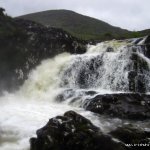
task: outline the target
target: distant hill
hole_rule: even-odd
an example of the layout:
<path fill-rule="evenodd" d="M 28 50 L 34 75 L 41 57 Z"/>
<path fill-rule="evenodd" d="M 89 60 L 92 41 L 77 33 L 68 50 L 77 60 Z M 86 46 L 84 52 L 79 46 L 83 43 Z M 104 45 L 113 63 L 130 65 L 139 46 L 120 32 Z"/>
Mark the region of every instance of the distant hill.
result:
<path fill-rule="evenodd" d="M 132 32 L 130 32 L 130 31 L 113 26 L 107 23 L 97 19 L 82 15 L 72 11 L 66 10 L 48 10 L 50 11 L 46 11 L 35 13 L 30 14 L 22 16 L 18 17 L 21 18 L 34 21 L 46 26 L 61 28 L 69 32 L 75 36 L 82 39 L 101 39 L 106 40 L 115 38 L 119 39 L 125 37 Z"/>
<path fill-rule="evenodd" d="M 138 34 L 139 32 L 142 36 L 146 35 L 150 35 L 150 29 L 146 29 L 146 30 L 139 31 Z"/>

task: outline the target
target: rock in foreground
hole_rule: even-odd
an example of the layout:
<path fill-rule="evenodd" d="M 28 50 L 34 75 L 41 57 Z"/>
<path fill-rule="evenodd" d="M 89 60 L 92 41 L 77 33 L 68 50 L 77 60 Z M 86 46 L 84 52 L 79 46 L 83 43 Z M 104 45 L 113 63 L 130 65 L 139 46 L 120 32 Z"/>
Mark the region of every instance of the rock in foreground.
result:
<path fill-rule="evenodd" d="M 115 130 L 109 133 L 115 138 L 116 138 L 121 141 L 127 146 L 131 149 L 136 150 L 138 149 L 143 150 L 141 149 L 145 150 L 149 150 L 150 142 L 150 132 L 148 131 L 143 131 L 142 129 L 135 127 L 130 124 L 129 125 L 125 125 L 121 127 L 119 127 Z"/>
<path fill-rule="evenodd" d="M 69 111 L 64 114 L 64 116 L 58 116 L 49 120 L 49 122 L 42 128 L 38 130 L 37 131 L 37 138 L 31 138 L 30 141 L 31 146 L 31 150 L 125 150 L 128 148 L 118 142 L 118 143 L 114 141 L 107 135 L 105 135 L 95 126 L 87 119 L 76 113 L 72 111 Z"/>

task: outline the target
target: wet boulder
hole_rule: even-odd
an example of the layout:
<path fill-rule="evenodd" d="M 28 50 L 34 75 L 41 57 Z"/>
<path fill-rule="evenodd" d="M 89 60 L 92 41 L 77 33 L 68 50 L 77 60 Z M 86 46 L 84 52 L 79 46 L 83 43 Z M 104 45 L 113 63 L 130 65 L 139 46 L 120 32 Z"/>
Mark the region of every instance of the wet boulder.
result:
<path fill-rule="evenodd" d="M 150 131 L 145 131 L 142 129 L 138 127 L 134 127 L 133 125 L 129 124 L 130 125 L 125 125 L 121 127 L 119 127 L 115 130 L 110 132 L 109 134 L 113 136 L 115 138 L 116 138 L 127 145 L 130 144 L 128 145 L 136 145 L 132 147 L 130 146 L 130 148 L 134 149 L 132 150 L 137 150 L 139 148 L 146 150 L 150 149 L 149 148 L 150 142 Z M 146 145 L 140 147 L 140 143 L 141 144 Z"/>
<path fill-rule="evenodd" d="M 108 47 L 106 50 L 106 52 L 114 52 L 114 49 L 112 47 Z"/>
<path fill-rule="evenodd" d="M 101 95 L 97 95 L 94 97 L 87 99 L 86 100 L 83 107 L 87 110 L 89 110 L 96 113 L 101 114 L 107 115 L 112 117 L 116 117 L 128 119 L 138 120 L 142 120 L 149 119 L 150 117 L 150 95 L 141 94 L 127 93 L 121 93 L 119 94 L 111 94 Z"/>
<path fill-rule="evenodd" d="M 100 129 L 93 125 L 89 120 L 78 114 L 73 111 L 68 111 L 62 116 L 58 116 L 49 120 L 49 122 L 42 128 L 38 130 L 37 131 L 37 138 L 31 138 L 30 141 L 30 146 L 31 144 L 30 150 L 126 150 L 126 147 L 122 144 L 120 142 L 116 142 L 112 140 L 110 136 L 106 135 L 103 134 L 100 130 Z"/>

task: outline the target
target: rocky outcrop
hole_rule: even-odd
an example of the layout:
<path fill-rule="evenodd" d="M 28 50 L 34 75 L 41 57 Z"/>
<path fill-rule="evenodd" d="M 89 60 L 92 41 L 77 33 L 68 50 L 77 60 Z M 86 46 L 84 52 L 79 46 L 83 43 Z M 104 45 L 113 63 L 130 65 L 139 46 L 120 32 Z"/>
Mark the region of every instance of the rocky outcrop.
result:
<path fill-rule="evenodd" d="M 80 54 L 85 52 L 86 50 L 86 42 L 78 39 L 72 36 L 66 32 L 61 29 L 51 28 L 45 27 L 39 24 L 30 21 L 19 19 L 13 19 L 10 17 L 6 16 L 3 14 L 4 15 L 0 15 L 0 73 L 1 71 L 0 78 L 0 89 L 4 89 L 11 90 L 16 87 L 17 87 L 22 84 L 27 77 L 29 71 L 39 64 L 43 59 L 50 58 L 55 56 L 60 53 L 67 52 L 76 54 L 76 53 Z"/>
<path fill-rule="evenodd" d="M 76 113 L 72 111 L 71 111 L 64 113 L 64 116 L 58 116 L 49 120 L 49 122 L 42 128 L 38 130 L 37 131 L 37 138 L 31 138 L 30 140 L 31 146 L 30 150 L 101 150 L 99 149 L 106 150 L 126 150 L 126 147 L 122 144 L 120 142 L 116 142 L 112 140 L 110 136 L 106 135 L 105 135 L 95 126 L 87 119 Z"/>
<path fill-rule="evenodd" d="M 55 56 L 56 55 L 63 52 L 68 52 L 74 54 L 81 54 L 85 52 L 86 51 L 86 47 L 85 46 L 86 42 L 78 39 L 74 37 L 65 31 L 61 29 L 57 28 L 49 27 L 41 26 L 43 25 L 27 20 L 19 19 L 15 19 L 16 22 L 18 26 L 24 29 L 28 36 L 28 44 L 33 47 L 30 48 L 32 48 L 31 50 L 33 53 L 36 49 L 37 53 L 39 53 L 43 55 L 45 54 L 47 57 Z M 42 57 L 41 55 L 40 57 Z M 40 53 L 41 52 L 43 53 Z"/>
<path fill-rule="evenodd" d="M 134 125 L 129 124 L 118 127 L 117 126 L 115 130 L 110 131 L 107 135 L 102 132 L 99 128 L 95 126 L 87 119 L 73 111 L 68 111 L 62 116 L 58 116 L 49 120 L 49 122 L 42 128 L 38 130 L 37 131 L 37 138 L 31 138 L 30 141 L 30 150 L 136 150 L 139 148 L 144 148 L 144 150 L 148 150 L 149 148 L 150 142 L 149 137 L 150 139 L 150 132 L 142 129 Z M 146 145 L 144 146 L 140 145 L 142 144 Z"/>
<path fill-rule="evenodd" d="M 112 118 L 113 117 L 118 117 L 122 119 L 139 120 L 145 120 L 150 119 L 150 95 L 137 93 L 125 93 L 99 94 L 98 91 L 91 91 L 83 90 L 77 91 L 70 89 L 66 89 L 68 90 L 65 90 L 56 97 L 56 101 L 60 103 L 61 102 L 67 101 L 70 105 L 75 105 L 80 107 L 85 108 L 85 109 L 101 115 L 105 115 Z"/>
<path fill-rule="evenodd" d="M 142 120 L 149 119 L 150 117 L 150 95 L 126 93 L 122 94 L 121 93 L 119 94 L 111 94 L 101 95 L 97 95 L 92 98 L 88 99 L 85 100 L 85 103 L 83 107 L 86 109 L 96 113 L 101 114 L 107 115 L 112 117 L 116 117 L 128 119 L 138 120 Z"/>

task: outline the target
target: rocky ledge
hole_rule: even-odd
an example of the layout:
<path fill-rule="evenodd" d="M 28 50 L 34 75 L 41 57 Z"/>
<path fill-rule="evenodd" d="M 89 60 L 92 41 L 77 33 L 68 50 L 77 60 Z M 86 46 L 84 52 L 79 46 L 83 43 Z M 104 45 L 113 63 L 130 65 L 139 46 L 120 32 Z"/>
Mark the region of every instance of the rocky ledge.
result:
<path fill-rule="evenodd" d="M 126 146 L 126 144 L 137 144 L 144 143 L 149 144 L 150 133 L 146 131 L 144 131 L 131 125 L 127 125 L 120 127 L 109 133 L 107 135 L 102 132 L 99 128 L 94 125 L 87 119 L 73 111 L 68 111 L 62 116 L 58 116 L 49 120 L 49 122 L 42 128 L 38 130 L 37 131 L 37 138 L 31 138 L 30 141 L 30 150 L 129 150 L 134 150 L 139 147 L 138 146 L 132 147 Z M 145 150 L 148 149 L 148 146 L 143 148 L 145 148 Z"/>
<path fill-rule="evenodd" d="M 93 97 L 86 100 L 85 99 L 85 103 L 83 107 L 86 109 L 99 114 L 108 115 L 112 117 L 117 117 L 125 119 L 140 120 L 150 119 L 150 95 L 141 94 L 135 93 L 121 93 L 119 94 L 113 94 L 97 95 Z"/>
<path fill-rule="evenodd" d="M 85 109 L 90 111 L 101 115 L 105 115 L 111 117 L 117 117 L 123 119 L 139 120 L 143 120 L 150 119 L 150 95 L 137 93 L 129 93 L 103 94 L 103 95 L 98 93 L 95 91 L 81 91 L 77 93 L 76 92 L 76 97 L 74 96 L 76 91 L 70 89 L 64 91 L 59 95 L 57 96 L 56 101 L 60 102 L 67 101 L 65 100 L 69 99 L 71 105 L 74 105 L 74 103 L 78 103 L 80 107 L 85 108 Z"/>

